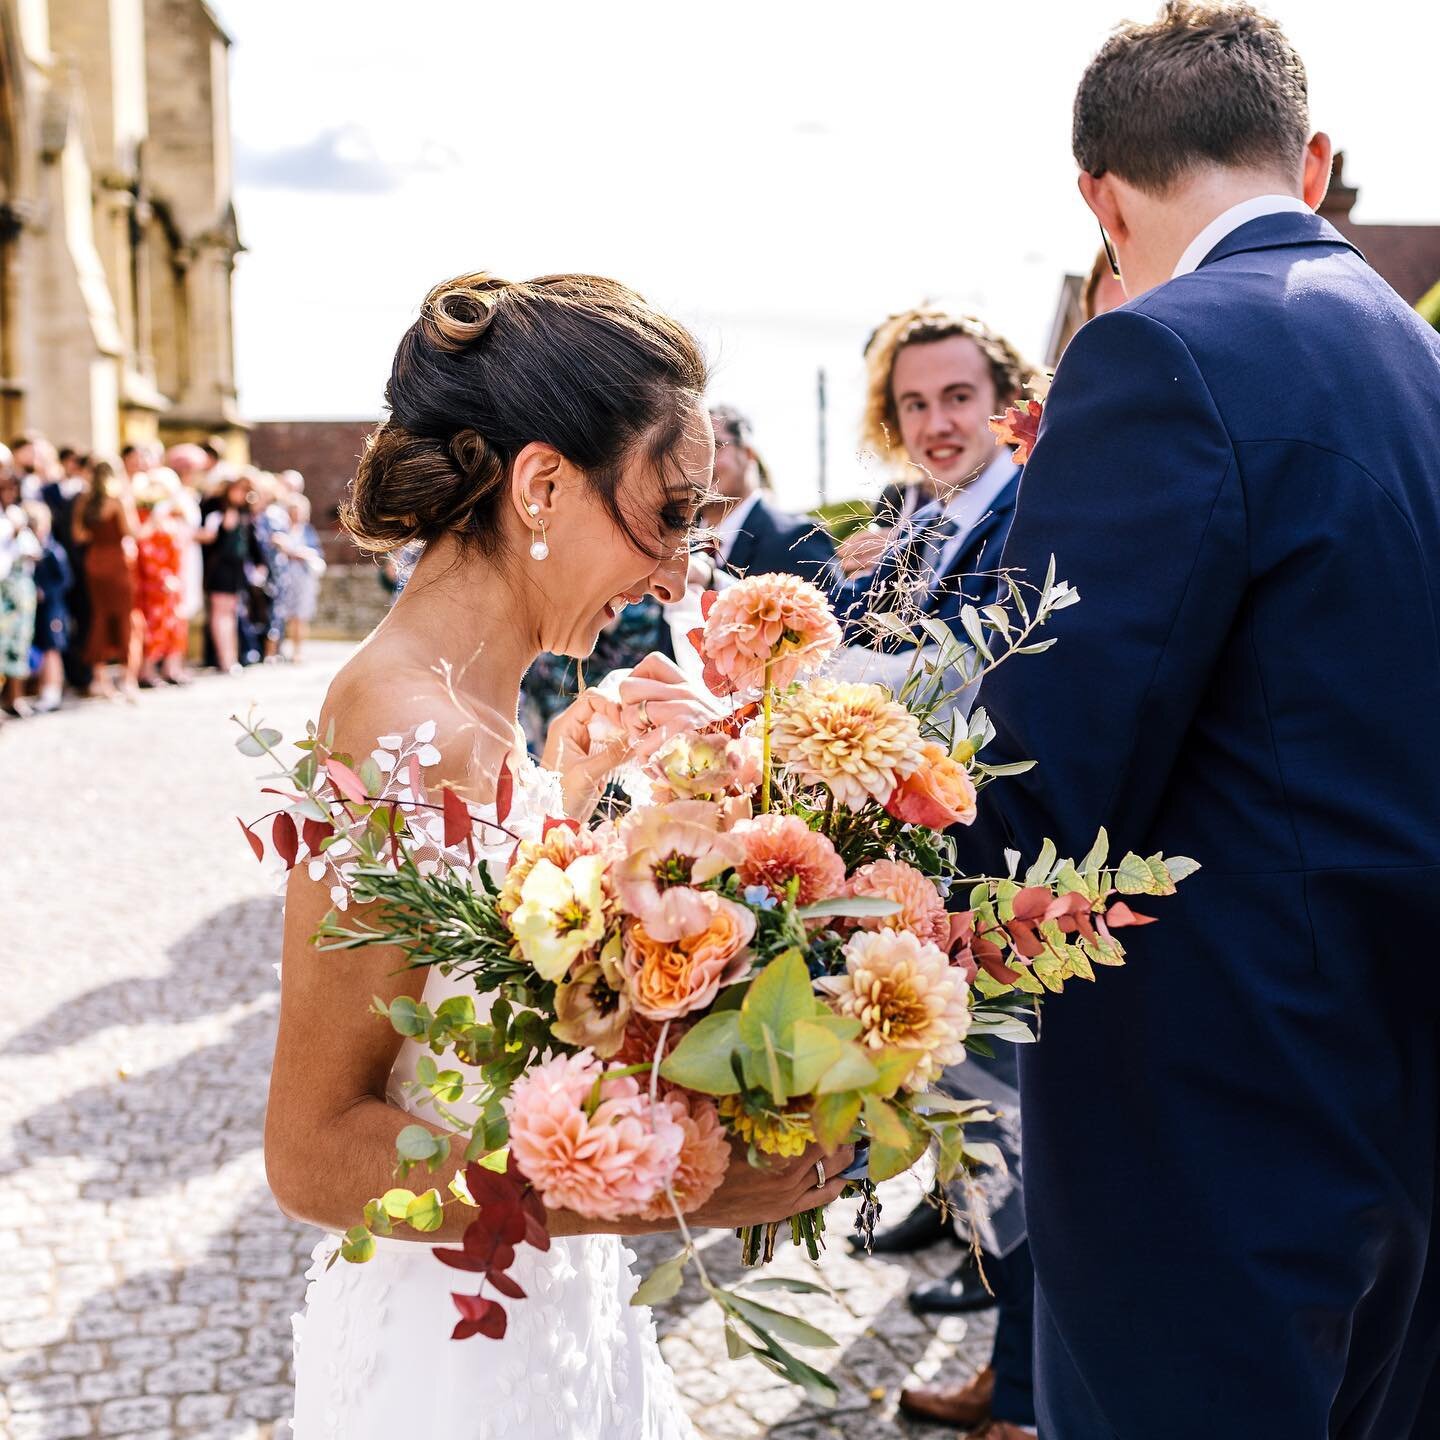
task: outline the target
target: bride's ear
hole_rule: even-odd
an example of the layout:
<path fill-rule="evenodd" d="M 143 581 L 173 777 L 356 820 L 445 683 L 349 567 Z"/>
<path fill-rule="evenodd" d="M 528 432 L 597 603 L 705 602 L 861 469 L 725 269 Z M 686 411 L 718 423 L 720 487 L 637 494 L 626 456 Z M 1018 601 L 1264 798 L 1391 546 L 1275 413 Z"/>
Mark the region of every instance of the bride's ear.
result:
<path fill-rule="evenodd" d="M 548 524 L 554 520 L 556 503 L 563 478 L 570 468 L 564 458 L 554 447 L 542 442 L 529 442 L 517 455 L 511 468 L 510 483 L 510 499 L 512 507 L 526 528 L 534 529 L 538 519 Z"/>

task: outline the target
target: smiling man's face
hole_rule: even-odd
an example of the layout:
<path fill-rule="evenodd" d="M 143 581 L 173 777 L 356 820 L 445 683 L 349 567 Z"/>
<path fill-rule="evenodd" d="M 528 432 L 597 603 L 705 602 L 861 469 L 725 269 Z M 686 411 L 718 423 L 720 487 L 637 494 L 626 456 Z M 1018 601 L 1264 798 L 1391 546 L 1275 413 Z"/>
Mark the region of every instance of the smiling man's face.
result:
<path fill-rule="evenodd" d="M 908 459 L 933 478 L 942 493 L 963 484 L 995 457 L 995 443 L 987 421 L 998 409 L 990 364 L 975 342 L 960 335 L 939 340 L 919 342 L 904 346 L 896 356 L 890 381 L 902 440 Z"/>

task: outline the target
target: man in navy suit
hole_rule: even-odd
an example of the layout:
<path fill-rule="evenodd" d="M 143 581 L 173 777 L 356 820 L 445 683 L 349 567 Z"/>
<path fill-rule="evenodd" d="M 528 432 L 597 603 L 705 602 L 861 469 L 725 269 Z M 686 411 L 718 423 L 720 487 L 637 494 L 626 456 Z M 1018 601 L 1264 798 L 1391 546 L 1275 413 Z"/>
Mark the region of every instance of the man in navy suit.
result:
<path fill-rule="evenodd" d="M 739 576 L 772 573 L 790 573 L 824 587 L 835 550 L 827 531 L 808 518 L 785 513 L 768 504 L 761 491 L 768 486 L 768 473 L 753 445 L 750 423 L 735 407 L 716 405 L 710 410 L 716 441 L 714 483 L 717 501 L 707 508 L 706 521 L 715 530 L 720 563 Z"/>
<path fill-rule="evenodd" d="M 1046 835 L 1078 858 L 1103 823 L 1115 849 L 1194 855 L 1206 866 L 1173 897 L 1146 906 L 1162 923 L 1134 935 L 1128 965 L 1047 1005 L 1042 1039 L 1021 1056 L 1030 1230 L 1036 1276 L 1039 1427 L 1046 1440 L 1396 1440 L 1440 1435 L 1440 1246 L 1436 1245 L 1440 934 L 1440 340 L 1313 209 L 1330 173 L 1330 141 L 1310 133 L 1304 67 L 1276 25 L 1245 5 L 1170 5 L 1155 24 L 1122 27 L 1092 61 L 1075 98 L 1074 142 L 1082 195 L 1113 242 L 1129 303 L 1083 327 L 1066 351 L 1049 396 L 1004 559 L 1038 578 L 1052 553 L 1083 601 L 1053 618 L 1054 649 L 997 670 L 980 694 L 999 731 L 986 759 L 1035 758 L 1038 770 L 994 786 L 962 844 L 962 864 L 994 869 L 1006 844 L 1032 857 Z"/>

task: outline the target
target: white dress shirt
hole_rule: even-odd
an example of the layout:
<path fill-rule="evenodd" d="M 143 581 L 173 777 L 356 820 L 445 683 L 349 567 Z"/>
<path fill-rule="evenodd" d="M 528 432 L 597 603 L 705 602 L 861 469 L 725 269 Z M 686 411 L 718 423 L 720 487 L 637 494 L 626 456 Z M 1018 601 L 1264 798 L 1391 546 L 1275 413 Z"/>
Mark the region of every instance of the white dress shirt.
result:
<path fill-rule="evenodd" d="M 955 532 L 945 544 L 936 559 L 934 574 L 937 581 L 944 576 L 968 541 L 970 534 L 991 509 L 994 502 L 1019 471 L 1009 450 L 998 446 L 998 453 L 982 471 L 967 485 L 956 490 L 945 504 L 942 512 L 943 518 L 955 522 Z"/>
<path fill-rule="evenodd" d="M 1191 242 L 1182 254 L 1172 274 L 1172 279 L 1193 272 L 1218 243 L 1242 225 L 1252 220 L 1273 214 L 1293 212 L 1300 213 L 1313 213 L 1310 207 L 1294 196 L 1271 194 L 1251 198 L 1231 207 L 1212 220 Z"/>
<path fill-rule="evenodd" d="M 760 492 L 756 490 L 742 500 L 729 507 L 713 527 L 720 564 L 727 564 L 745 521 L 760 499 Z"/>

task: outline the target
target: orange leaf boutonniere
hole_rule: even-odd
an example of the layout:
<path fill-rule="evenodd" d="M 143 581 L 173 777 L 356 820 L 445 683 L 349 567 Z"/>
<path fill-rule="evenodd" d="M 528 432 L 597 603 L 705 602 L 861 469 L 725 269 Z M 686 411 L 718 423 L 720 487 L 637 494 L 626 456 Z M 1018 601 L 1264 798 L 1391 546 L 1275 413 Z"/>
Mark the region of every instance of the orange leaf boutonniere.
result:
<path fill-rule="evenodd" d="M 1042 402 L 1031 399 L 1022 406 L 1011 406 L 1000 416 L 990 417 L 988 424 L 997 437 L 997 444 L 1014 445 L 1014 456 L 1017 463 L 1023 465 L 1027 463 L 1036 441 L 1043 411 Z"/>

